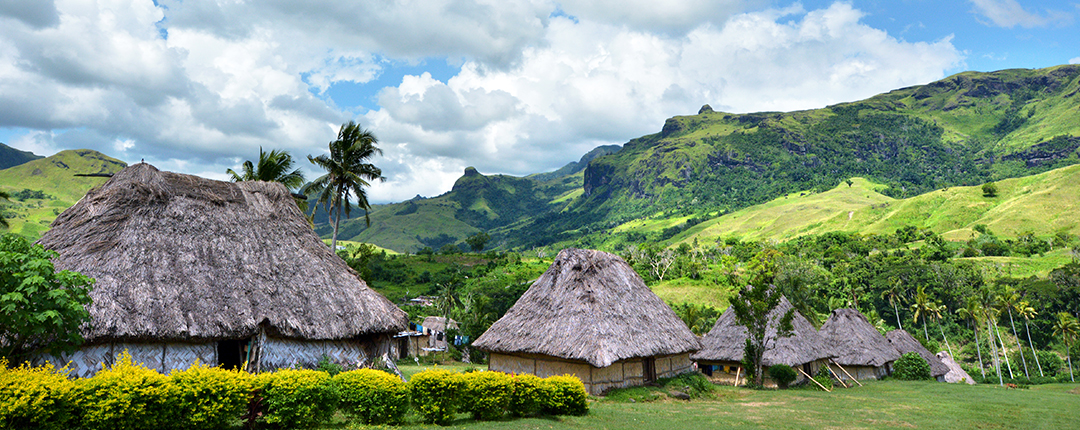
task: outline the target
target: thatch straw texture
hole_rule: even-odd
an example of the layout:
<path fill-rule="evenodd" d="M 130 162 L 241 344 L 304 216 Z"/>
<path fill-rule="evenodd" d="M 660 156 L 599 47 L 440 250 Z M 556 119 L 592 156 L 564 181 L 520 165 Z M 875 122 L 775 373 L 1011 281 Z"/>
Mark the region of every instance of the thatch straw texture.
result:
<path fill-rule="evenodd" d="M 567 249 L 560 252 L 550 267 L 499 320 L 474 342 L 475 347 L 492 352 L 541 354 L 571 360 L 582 360 L 596 367 L 606 367 L 619 360 L 631 358 L 678 354 L 694 351 L 700 348 L 699 341 L 669 307 L 649 289 L 629 265 L 616 255 L 594 250 Z"/>
<path fill-rule="evenodd" d="M 813 326 L 796 310 L 792 321 L 793 329 L 792 336 L 779 339 L 769 343 L 763 355 L 763 366 L 769 366 L 780 364 L 795 366 L 830 357 L 830 353 L 824 340 Z M 702 339 L 702 350 L 691 354 L 691 359 L 702 362 L 720 362 L 727 361 L 740 362 L 743 358 L 747 329 L 743 326 L 737 325 L 733 308 L 729 307 L 718 319 L 713 328 Z M 786 297 L 781 297 L 780 303 L 769 315 L 770 322 L 766 336 L 773 339 L 776 335 L 776 323 L 787 311 L 793 307 Z"/>
<path fill-rule="evenodd" d="M 865 316 L 855 309 L 843 308 L 834 310 L 830 316 L 822 326 L 819 332 L 825 339 L 830 352 L 836 362 L 843 366 L 864 366 L 881 367 L 899 358 L 900 354 L 868 321 Z"/>
<path fill-rule="evenodd" d="M 925 359 L 930 366 L 931 370 L 931 375 L 935 378 L 945 375 L 949 370 L 947 366 L 936 356 L 924 347 L 909 333 L 904 330 L 897 329 L 887 332 L 885 336 L 890 343 L 894 346 L 900 354 L 911 352 L 916 352 Z"/>
<path fill-rule="evenodd" d="M 936 354 L 936 357 L 950 370 L 943 376 L 946 383 L 957 383 L 962 382 L 971 385 L 976 385 L 972 377 L 945 351 L 941 351 Z"/>
<path fill-rule="evenodd" d="M 268 335 L 298 339 L 348 339 L 370 334 L 398 332 L 407 326 L 406 314 L 370 288 L 314 234 L 289 193 L 281 184 L 260 182 L 229 183 L 162 171 L 142 162 L 122 170 L 59 216 L 38 243 L 60 254 L 54 261 L 57 269 L 76 270 L 94 278 L 90 326 L 83 329 L 88 342 L 187 340 L 192 341 L 251 337 L 261 324 Z"/>

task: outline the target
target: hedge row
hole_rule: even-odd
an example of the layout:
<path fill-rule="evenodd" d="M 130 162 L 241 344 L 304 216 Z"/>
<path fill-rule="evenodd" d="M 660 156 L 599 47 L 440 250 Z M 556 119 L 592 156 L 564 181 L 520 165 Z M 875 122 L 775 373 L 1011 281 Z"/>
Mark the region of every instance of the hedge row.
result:
<path fill-rule="evenodd" d="M 470 413 L 477 420 L 497 420 L 508 413 L 513 416 L 552 415 L 582 415 L 588 412 L 587 394 L 581 381 L 571 376 L 557 376 L 542 379 L 532 375 L 513 376 L 496 372 L 452 373 L 441 369 L 417 373 L 408 384 L 388 373 L 370 369 L 343 372 L 333 377 L 323 371 L 290 369 L 256 375 L 197 364 L 184 371 L 174 371 L 166 376 L 137 363 L 125 352 L 119 356 L 116 364 L 87 379 L 68 380 L 65 372 L 52 366 L 8 368 L 7 363 L 0 358 L 0 428 L 7 429 L 205 429 L 227 428 L 241 418 L 251 425 L 284 428 L 312 428 L 326 423 L 337 410 L 364 424 L 401 424 L 411 406 L 426 423 L 446 424 L 458 413 Z"/>

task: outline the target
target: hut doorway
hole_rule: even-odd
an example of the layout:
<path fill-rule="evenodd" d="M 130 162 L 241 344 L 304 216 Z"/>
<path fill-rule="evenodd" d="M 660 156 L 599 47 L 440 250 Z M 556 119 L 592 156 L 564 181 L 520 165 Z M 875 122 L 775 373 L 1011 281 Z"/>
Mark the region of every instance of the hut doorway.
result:
<path fill-rule="evenodd" d="M 655 358 L 651 357 L 646 357 L 648 358 L 643 358 L 643 374 L 645 383 L 653 382 L 657 380 L 657 377 L 655 367 Z"/>
<path fill-rule="evenodd" d="M 234 339 L 228 339 L 217 342 L 218 365 L 226 369 L 234 369 L 241 368 L 243 363 L 243 349 L 246 345 L 246 340 Z"/>

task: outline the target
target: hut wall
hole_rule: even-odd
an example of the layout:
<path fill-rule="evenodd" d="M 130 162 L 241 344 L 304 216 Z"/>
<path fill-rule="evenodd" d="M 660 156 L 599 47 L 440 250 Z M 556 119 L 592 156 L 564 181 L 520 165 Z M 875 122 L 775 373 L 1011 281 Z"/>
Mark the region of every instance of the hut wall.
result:
<path fill-rule="evenodd" d="M 543 377 L 558 375 L 573 375 L 581 379 L 590 394 L 599 395 L 610 389 L 641 385 L 645 384 L 642 359 L 636 358 L 618 361 L 604 368 L 598 368 L 584 362 L 565 360 L 548 356 L 529 354 L 515 355 L 492 352 L 489 356 L 489 370 L 519 374 L 528 373 Z M 693 370 L 688 353 L 669 356 L 655 357 L 655 368 L 658 378 L 670 377 Z"/>
<path fill-rule="evenodd" d="M 358 340 L 301 340 L 277 338 L 268 336 L 260 340 L 260 359 L 259 370 L 263 371 L 297 366 L 315 367 L 324 355 L 333 363 L 350 368 L 358 367 L 385 354 L 392 358 L 398 355 L 396 343 L 387 335 L 381 335 Z"/>
<path fill-rule="evenodd" d="M 133 361 L 166 375 L 173 369 L 183 370 L 188 368 L 197 360 L 205 364 L 216 365 L 217 361 L 216 342 L 195 344 L 191 343 L 114 343 L 87 345 L 69 354 L 37 356 L 32 362 L 36 364 L 52 363 L 57 367 L 69 366 L 69 374 L 74 377 L 88 378 L 93 376 L 102 369 L 102 365 L 110 366 L 114 364 L 118 355 L 126 350 L 132 357 Z"/>
<path fill-rule="evenodd" d="M 849 379 L 843 371 L 844 370 L 853 377 L 858 380 L 871 379 L 881 379 L 889 374 L 889 367 L 888 365 L 880 367 L 864 366 L 844 365 L 842 370 L 833 364 L 829 364 L 829 367 L 841 378 L 845 380 Z"/>

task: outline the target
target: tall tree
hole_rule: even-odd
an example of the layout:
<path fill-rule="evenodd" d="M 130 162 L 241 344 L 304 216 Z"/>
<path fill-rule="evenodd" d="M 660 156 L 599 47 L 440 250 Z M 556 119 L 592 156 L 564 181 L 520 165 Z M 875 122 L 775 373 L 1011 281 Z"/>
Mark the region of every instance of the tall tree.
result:
<path fill-rule="evenodd" d="M 997 319 L 994 307 L 995 300 L 992 291 L 984 285 L 976 293 L 977 300 L 979 303 L 984 318 L 987 325 L 987 329 L 988 339 L 991 346 L 993 361 L 996 370 L 999 377 L 999 385 L 1003 385 L 1003 379 L 1000 367 L 1000 360 L 996 342 L 993 335 L 994 329 L 991 324 L 991 320 Z"/>
<path fill-rule="evenodd" d="M 881 296 L 883 299 L 887 299 L 894 309 L 895 318 L 899 329 L 903 330 L 900 315 L 898 311 L 897 304 L 902 304 L 903 282 L 900 278 L 894 278 L 889 287 L 882 291 Z"/>
<path fill-rule="evenodd" d="M 377 180 L 384 181 L 381 169 L 368 162 L 373 156 L 382 154 L 382 150 L 376 146 L 377 138 L 369 131 L 351 121 L 341 126 L 336 140 L 329 143 L 329 155 L 321 155 L 317 157 L 307 156 L 310 162 L 324 169 L 327 173 L 313 181 L 304 188 L 304 194 L 313 193 L 318 195 L 318 202 L 325 206 L 334 223 L 331 247 L 335 250 L 341 216 L 349 217 L 351 208 L 350 194 L 356 197 L 356 205 L 365 211 L 365 221 L 370 227 L 369 206 L 365 188 L 370 186 L 370 181 Z"/>
<path fill-rule="evenodd" d="M 1053 328 L 1055 335 L 1061 337 L 1065 345 L 1070 372 L 1070 380 L 1075 383 L 1071 363 L 1071 343 L 1075 340 L 1077 335 L 1080 334 L 1080 324 L 1075 317 L 1066 312 L 1059 312 Z"/>
<path fill-rule="evenodd" d="M 915 301 L 911 306 L 911 310 L 914 314 L 913 317 L 913 321 L 917 323 L 920 316 L 922 316 L 925 340 L 929 340 L 926 324 L 927 318 L 932 311 L 934 304 L 926 290 L 926 285 L 919 285 L 917 289 Z"/>
<path fill-rule="evenodd" d="M 772 283 L 776 273 L 776 259 L 782 255 L 778 250 L 766 249 L 761 251 L 751 259 L 748 266 L 752 272 L 751 283 L 740 291 L 738 297 L 730 303 L 737 323 L 747 329 L 747 338 L 744 347 L 744 356 L 751 368 L 747 370 L 754 373 L 754 384 L 758 386 L 762 384 L 763 373 L 761 365 L 764 351 L 773 346 L 778 339 L 792 336 L 793 329 L 794 308 L 787 310 L 783 315 L 773 316 L 772 311 L 779 305 L 782 294 Z M 774 336 L 768 336 L 770 324 L 775 328 Z"/>
<path fill-rule="evenodd" d="M 1044 376 L 1043 370 L 1041 368 L 1041 363 L 1039 362 L 1038 355 L 1033 345 L 1030 334 L 1029 319 L 1038 315 L 1037 311 L 1026 301 L 1020 301 L 1017 305 L 1018 314 L 1024 318 L 1026 335 L 1029 341 L 1029 346 L 1035 359 L 1041 377 Z"/>
<path fill-rule="evenodd" d="M 1005 309 L 1010 319 L 1010 323 L 1022 361 L 1024 370 L 1024 374 L 1026 378 L 1030 379 L 1029 372 L 1019 339 L 1019 338 L 1012 315 L 1012 311 L 1018 304 L 1020 300 L 1020 294 L 1011 288 L 1007 287 L 998 296 L 999 306 Z"/>
<path fill-rule="evenodd" d="M 979 337 L 979 324 L 981 323 L 979 316 L 982 312 L 976 296 L 972 296 L 968 298 L 966 307 L 958 309 L 957 313 L 967 320 L 968 320 L 975 334 L 975 341 L 977 349 L 978 359 L 980 364 L 979 369 L 984 379 L 986 378 L 984 365 L 981 354 L 981 349 Z"/>
<path fill-rule="evenodd" d="M 253 181 L 278 182 L 285 186 L 290 191 L 298 190 L 307 181 L 299 168 L 294 169 L 295 162 L 292 156 L 286 151 L 271 150 L 268 154 L 260 146 L 258 163 L 254 164 L 249 160 L 243 162 L 240 173 L 228 168 L 227 172 L 231 177 L 232 182 Z M 295 200 L 302 213 L 307 211 L 307 199 L 296 197 Z"/>

